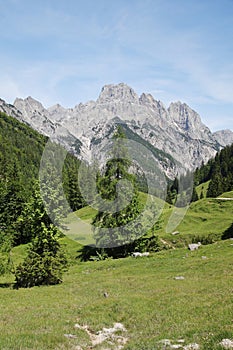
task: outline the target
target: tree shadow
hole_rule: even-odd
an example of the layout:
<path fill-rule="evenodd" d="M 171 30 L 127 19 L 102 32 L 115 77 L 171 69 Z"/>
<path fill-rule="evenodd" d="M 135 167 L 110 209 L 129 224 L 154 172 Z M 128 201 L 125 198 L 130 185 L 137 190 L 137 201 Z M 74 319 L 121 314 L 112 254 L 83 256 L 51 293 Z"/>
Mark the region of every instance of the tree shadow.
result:
<path fill-rule="evenodd" d="M 230 227 L 224 231 L 221 238 L 224 240 L 231 238 L 233 238 L 233 222 Z"/>
<path fill-rule="evenodd" d="M 158 237 L 157 235 L 152 235 L 151 237 L 143 236 L 134 240 L 134 241 L 114 247 L 110 248 L 100 248 L 93 245 L 87 246 L 83 246 L 78 252 L 77 258 L 84 262 L 90 260 L 104 260 L 108 258 L 118 259 L 120 258 L 124 258 L 131 255 L 133 251 L 134 252 L 158 252 L 160 249 Z"/>
<path fill-rule="evenodd" d="M 91 256 L 96 256 L 97 254 L 97 252 L 95 252 L 99 249 L 94 246 L 90 245 L 91 246 L 83 246 L 78 252 L 78 254 L 76 258 L 81 260 L 83 262 L 90 260 Z"/>
<path fill-rule="evenodd" d="M 7 288 L 14 289 L 15 287 L 15 283 L 0 283 L 0 288 Z"/>

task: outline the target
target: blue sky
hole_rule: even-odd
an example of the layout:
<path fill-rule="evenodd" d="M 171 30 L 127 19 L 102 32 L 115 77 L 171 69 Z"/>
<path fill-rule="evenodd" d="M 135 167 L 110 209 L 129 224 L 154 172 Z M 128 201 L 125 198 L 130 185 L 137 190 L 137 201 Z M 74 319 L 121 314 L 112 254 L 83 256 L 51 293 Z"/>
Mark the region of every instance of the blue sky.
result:
<path fill-rule="evenodd" d="M 200 114 L 203 120 L 213 131 L 225 128 L 233 129 L 233 0 L 112 0 L 42 0 L 38 1 L 26 0 L 0 0 L 0 43 L 1 47 L 0 54 L 1 77 L 0 82 L 0 97 L 11 103 L 18 97 L 25 97 L 29 95 L 41 101 L 47 107 L 58 102 L 66 107 L 72 107 L 80 102 L 97 99 L 103 84 L 125 82 L 133 88 L 139 95 L 143 92 L 151 93 L 157 99 L 161 100 L 168 106 L 170 102 L 179 100 L 188 104 Z"/>

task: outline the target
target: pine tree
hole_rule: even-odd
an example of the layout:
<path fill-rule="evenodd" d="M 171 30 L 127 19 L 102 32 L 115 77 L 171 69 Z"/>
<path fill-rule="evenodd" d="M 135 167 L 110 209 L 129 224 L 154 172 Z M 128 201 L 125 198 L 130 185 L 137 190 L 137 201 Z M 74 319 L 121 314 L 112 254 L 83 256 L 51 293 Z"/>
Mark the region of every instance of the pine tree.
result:
<path fill-rule="evenodd" d="M 129 169 L 131 162 L 128 157 L 127 150 L 124 144 L 125 140 L 125 136 L 120 126 L 118 127 L 113 138 L 114 142 L 111 154 L 111 158 L 107 161 L 104 175 L 100 179 L 98 184 L 99 194 L 103 200 L 105 198 L 105 205 L 98 212 L 93 221 L 94 229 L 94 235 L 97 247 L 101 247 L 108 248 L 125 246 L 130 242 L 140 237 L 140 227 L 136 228 L 134 227 L 133 222 L 140 212 L 140 207 L 137 188 L 136 185 L 135 176 L 129 173 Z M 131 184 L 131 188 L 129 188 L 129 184 Z"/>
<path fill-rule="evenodd" d="M 7 169 L 4 175 L 4 179 L 0 182 L 0 227 L 4 229 L 4 233 L 6 231 L 9 237 L 13 238 L 14 244 L 18 244 L 16 237 L 18 235 L 17 228 L 17 221 L 23 210 L 25 202 L 26 197 L 24 189 L 22 184 L 18 166 L 17 162 L 15 160 L 7 165 Z"/>
<path fill-rule="evenodd" d="M 62 156 L 65 151 L 61 146 L 50 143 L 50 149 L 51 155 L 46 159 L 42 159 L 40 171 L 40 192 L 43 199 L 43 202 L 47 212 L 51 220 L 55 225 L 59 226 L 69 211 L 69 206 L 64 193 L 63 186 L 62 165 L 60 164 L 63 160 Z"/>
<path fill-rule="evenodd" d="M 176 177 L 173 182 L 172 186 L 171 187 L 171 192 L 175 192 L 177 195 L 179 188 L 179 181 L 177 177 Z"/>
<path fill-rule="evenodd" d="M 222 179 L 220 174 L 216 173 L 218 174 L 215 174 L 209 184 L 209 186 L 207 192 L 207 197 L 216 197 L 223 193 Z"/>
<path fill-rule="evenodd" d="M 194 185 L 191 199 L 191 202 L 194 202 L 198 200 L 199 199 L 196 189 L 196 188 Z"/>
<path fill-rule="evenodd" d="M 167 203 L 172 205 L 173 203 L 173 198 L 172 194 L 170 190 L 168 190 L 167 193 L 166 201 Z"/>
<path fill-rule="evenodd" d="M 21 229 L 21 239 L 27 242 L 32 240 L 27 256 L 23 262 L 16 269 L 15 275 L 17 287 L 30 287 L 38 285 L 51 284 L 56 284 L 62 282 L 62 274 L 65 269 L 67 264 L 67 260 L 58 240 L 60 234 L 58 230 L 51 222 L 50 218 L 46 212 L 39 192 L 38 183 L 36 183 L 34 187 L 33 194 L 30 201 L 26 205 L 22 215 L 19 219 L 19 225 Z"/>
<path fill-rule="evenodd" d="M 0 229 L 0 275 L 2 275 L 8 272 L 11 272 L 13 268 L 13 263 L 11 258 L 12 242 L 12 237 L 13 236 L 9 235 L 9 230 L 7 233 L 1 226 Z"/>
<path fill-rule="evenodd" d="M 24 207 L 20 216 L 18 217 L 16 226 L 17 230 L 17 233 L 14 238 L 16 243 L 19 244 L 28 243 L 40 233 L 42 223 L 47 228 L 49 228 L 52 222 L 44 207 L 44 204 L 40 194 L 39 185 L 38 181 L 35 181 L 34 186 L 33 184 L 32 192 L 30 197 L 26 203 L 24 203 Z"/>
<path fill-rule="evenodd" d="M 67 260 L 65 255 L 58 240 L 58 231 L 56 227 L 51 224 L 48 229 L 43 222 L 41 222 L 40 229 L 37 235 L 32 242 L 28 251 L 28 254 L 24 261 L 16 268 L 15 275 L 16 287 L 20 288 L 21 287 L 25 288 L 42 285 L 50 285 L 57 284 L 62 282 L 62 273 L 66 270 L 67 264 Z"/>
<path fill-rule="evenodd" d="M 64 189 L 67 199 L 72 210 L 75 211 L 81 208 L 85 205 L 85 203 L 80 191 L 79 184 L 78 174 L 80 162 L 75 158 L 68 154 L 64 166 L 63 174 L 64 184 Z"/>
<path fill-rule="evenodd" d="M 81 167 L 79 169 L 79 173 L 78 184 L 80 192 L 83 202 L 83 206 L 87 205 L 91 206 L 95 204 L 96 193 L 97 191 L 96 184 L 98 184 L 99 180 L 100 177 L 98 164 L 95 162 L 92 164 L 88 164 L 82 163 Z"/>

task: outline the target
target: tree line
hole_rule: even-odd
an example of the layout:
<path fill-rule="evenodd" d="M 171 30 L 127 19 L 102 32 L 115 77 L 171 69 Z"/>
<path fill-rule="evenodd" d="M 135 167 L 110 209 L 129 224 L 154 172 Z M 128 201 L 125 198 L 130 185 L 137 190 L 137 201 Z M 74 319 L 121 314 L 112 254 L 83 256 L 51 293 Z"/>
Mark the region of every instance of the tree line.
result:
<path fill-rule="evenodd" d="M 225 192 L 233 190 L 233 144 L 228 146 L 227 146 L 215 155 L 215 157 L 209 160 L 206 165 L 204 164 L 199 168 L 195 171 L 194 178 L 195 184 L 198 185 L 203 183 L 207 181 L 210 181 L 207 192 L 207 197 L 216 197 Z"/>
<path fill-rule="evenodd" d="M 212 158 L 205 164 L 202 162 L 201 166 L 193 172 L 188 171 L 184 174 L 177 177 L 172 181 L 168 181 L 167 196 L 166 201 L 170 204 L 175 204 L 175 202 L 177 206 L 184 206 L 190 202 L 194 202 L 200 199 L 204 198 L 204 194 L 202 190 L 199 197 L 196 190 L 197 186 L 209 181 L 209 183 L 206 195 L 208 197 L 216 197 L 225 192 L 233 190 L 233 144 L 228 146 L 227 146 L 220 151 Z M 192 191 L 190 196 L 190 189 L 192 187 Z M 190 186 L 191 183 L 194 186 Z M 179 200 L 177 204 L 178 198 Z"/>

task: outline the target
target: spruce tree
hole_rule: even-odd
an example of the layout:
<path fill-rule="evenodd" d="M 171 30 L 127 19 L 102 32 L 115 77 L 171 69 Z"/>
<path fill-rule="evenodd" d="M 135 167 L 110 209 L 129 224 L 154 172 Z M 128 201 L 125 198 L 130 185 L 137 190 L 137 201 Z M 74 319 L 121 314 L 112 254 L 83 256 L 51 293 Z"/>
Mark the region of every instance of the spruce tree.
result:
<path fill-rule="evenodd" d="M 13 161 L 12 163 L 8 164 L 6 173 L 4 175 L 5 179 L 0 180 L 0 226 L 4 231 L 12 240 L 12 244 L 17 245 L 15 244 L 22 243 L 17 241 L 18 234 L 17 225 L 17 221 L 23 210 L 26 198 L 26 195 L 22 184 L 18 166 L 17 162 Z"/>
<path fill-rule="evenodd" d="M 65 194 L 69 204 L 72 210 L 75 211 L 79 209 L 85 205 L 85 203 L 80 191 L 78 178 L 78 174 L 80 162 L 79 160 L 69 154 L 68 154 L 66 158 L 63 170 L 63 180 L 64 186 L 63 184 Z"/>
<path fill-rule="evenodd" d="M 36 184 L 33 191 L 33 196 L 26 206 L 19 220 L 19 224 L 21 228 L 23 237 L 26 241 L 30 241 L 32 239 L 28 252 L 28 254 L 24 261 L 17 267 L 15 272 L 16 284 L 17 287 L 29 287 L 41 285 L 56 284 L 60 283 L 62 280 L 62 274 L 65 269 L 67 264 L 67 260 L 58 240 L 60 234 L 57 228 L 52 223 L 45 210 L 38 188 L 38 184 Z"/>
<path fill-rule="evenodd" d="M 21 287 L 25 288 L 42 285 L 52 285 L 57 284 L 62 282 L 62 275 L 66 268 L 67 264 L 67 260 L 65 255 L 58 240 L 58 231 L 56 227 L 51 224 L 48 229 L 43 222 L 41 222 L 40 229 L 37 235 L 33 240 L 28 251 L 28 254 L 24 261 L 16 268 L 15 275 L 16 287 L 20 288 Z"/>
<path fill-rule="evenodd" d="M 191 202 L 199 201 L 197 200 L 199 199 L 196 189 L 196 188 L 194 185 L 192 193 Z"/>
<path fill-rule="evenodd" d="M 222 178 L 220 174 L 215 174 L 209 184 L 209 186 L 207 192 L 207 197 L 216 197 L 223 193 Z"/>
<path fill-rule="evenodd" d="M 0 227 L 0 275 L 11 272 L 13 268 L 13 263 L 11 258 L 12 242 L 12 237 L 13 236 L 9 235 L 9 231 L 5 232 L 4 228 Z"/>
<path fill-rule="evenodd" d="M 33 184 L 32 192 L 30 197 L 26 203 L 24 203 L 24 207 L 20 216 L 18 217 L 16 226 L 17 230 L 17 233 L 15 233 L 15 240 L 17 244 L 24 244 L 32 241 L 40 232 L 42 222 L 48 229 L 52 222 L 45 209 L 43 201 L 40 194 L 39 185 L 38 181 L 35 181 L 34 186 Z"/>
<path fill-rule="evenodd" d="M 173 197 L 170 189 L 168 189 L 166 198 L 166 202 L 169 204 L 173 205 Z"/>
<path fill-rule="evenodd" d="M 140 212 L 140 207 L 137 187 L 136 185 L 135 176 L 130 173 L 129 170 L 131 163 L 125 145 L 125 136 L 121 127 L 118 127 L 113 138 L 113 145 L 111 154 L 111 158 L 107 161 L 104 175 L 100 177 L 98 185 L 99 195 L 101 198 L 105 200 L 105 205 L 102 204 L 102 206 L 93 220 L 94 230 L 94 235 L 97 247 L 107 248 L 111 248 L 106 250 L 114 255 L 114 247 L 122 247 L 125 247 L 123 249 L 131 242 L 140 237 L 140 224 L 137 228 L 133 225 L 133 221 L 136 219 Z"/>

